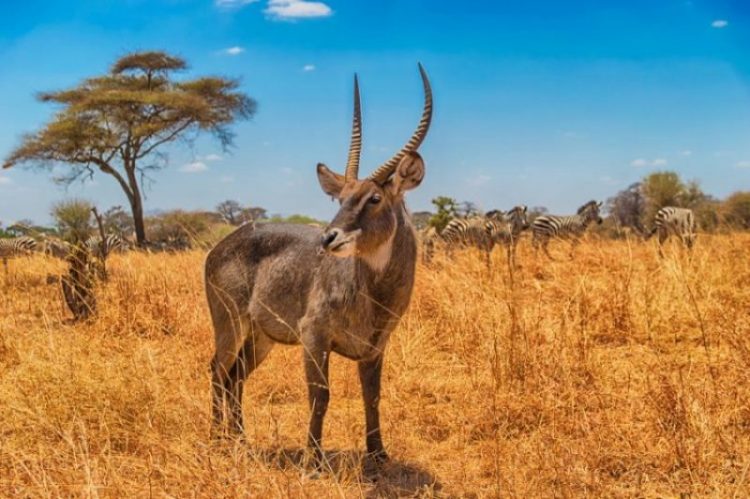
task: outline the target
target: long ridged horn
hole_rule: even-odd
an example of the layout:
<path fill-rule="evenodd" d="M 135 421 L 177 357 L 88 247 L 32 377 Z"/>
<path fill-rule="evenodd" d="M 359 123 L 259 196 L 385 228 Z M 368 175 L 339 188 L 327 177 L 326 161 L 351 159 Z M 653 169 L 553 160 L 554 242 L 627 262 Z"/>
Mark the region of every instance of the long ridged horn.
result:
<path fill-rule="evenodd" d="M 433 106 L 431 86 L 427 75 L 421 63 L 417 65 L 422 79 L 424 90 L 424 107 L 421 119 L 415 131 L 410 139 L 401 149 L 397 154 L 377 168 L 369 177 L 373 181 L 380 183 L 385 182 L 392 173 L 400 161 L 406 154 L 417 150 L 426 136 L 431 122 Z"/>
<path fill-rule="evenodd" d="M 354 82 L 354 105 L 352 131 L 349 153 L 345 173 L 345 180 L 357 179 L 362 146 L 362 127 L 360 97 L 358 79 L 355 73 Z"/>

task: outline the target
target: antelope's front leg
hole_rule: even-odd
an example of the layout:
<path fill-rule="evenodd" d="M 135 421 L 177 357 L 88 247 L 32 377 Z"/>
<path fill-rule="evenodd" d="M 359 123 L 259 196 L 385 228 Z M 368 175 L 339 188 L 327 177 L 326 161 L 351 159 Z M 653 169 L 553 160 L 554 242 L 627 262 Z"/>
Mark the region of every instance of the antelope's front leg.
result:
<path fill-rule="evenodd" d="M 372 455 L 379 464 L 386 461 L 388 457 L 383 445 L 380 429 L 379 418 L 379 409 L 382 363 L 383 358 L 381 354 L 373 360 L 361 361 L 358 364 L 359 375 L 361 383 L 365 409 L 366 423 L 366 445 L 368 454 Z"/>
<path fill-rule="evenodd" d="M 315 460 L 315 469 L 320 470 L 323 462 L 322 441 L 322 428 L 330 397 L 328 375 L 330 348 L 322 342 L 313 340 L 307 341 L 303 340 L 305 373 L 308 386 L 308 397 L 311 413 L 308 437 L 308 447 L 313 451 Z"/>

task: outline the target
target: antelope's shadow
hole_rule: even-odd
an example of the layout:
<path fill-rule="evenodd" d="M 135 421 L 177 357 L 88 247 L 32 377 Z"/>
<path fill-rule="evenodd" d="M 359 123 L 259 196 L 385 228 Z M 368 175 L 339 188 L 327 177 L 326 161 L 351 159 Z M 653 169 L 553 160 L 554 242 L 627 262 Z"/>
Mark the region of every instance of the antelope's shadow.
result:
<path fill-rule="evenodd" d="M 438 492 L 442 490 L 442 486 L 434 476 L 416 464 L 405 462 L 393 458 L 378 467 L 373 459 L 361 451 L 329 450 L 325 452 L 326 463 L 323 470 L 323 479 L 327 476 L 333 479 L 368 484 L 372 486 L 366 497 L 384 497 L 414 496 L 422 492 Z M 300 471 L 308 469 L 309 454 L 303 448 L 288 448 L 284 449 L 255 449 L 254 454 L 266 465 L 283 471 L 292 470 Z"/>

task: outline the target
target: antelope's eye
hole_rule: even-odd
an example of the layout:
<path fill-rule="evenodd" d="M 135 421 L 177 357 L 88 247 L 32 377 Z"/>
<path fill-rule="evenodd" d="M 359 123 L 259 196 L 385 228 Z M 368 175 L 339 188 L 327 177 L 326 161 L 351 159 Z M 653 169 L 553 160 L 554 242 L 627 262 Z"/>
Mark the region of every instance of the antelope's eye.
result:
<path fill-rule="evenodd" d="M 369 203 L 373 204 L 377 204 L 381 201 L 381 197 L 379 194 L 375 194 L 369 198 Z"/>

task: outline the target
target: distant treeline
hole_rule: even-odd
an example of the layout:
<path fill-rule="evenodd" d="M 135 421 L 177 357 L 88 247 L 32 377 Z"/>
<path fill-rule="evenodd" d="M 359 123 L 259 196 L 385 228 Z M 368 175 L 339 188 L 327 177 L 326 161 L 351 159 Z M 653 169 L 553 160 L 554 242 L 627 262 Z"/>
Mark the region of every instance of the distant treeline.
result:
<path fill-rule="evenodd" d="M 245 206 L 234 200 L 226 200 L 216 206 L 215 211 L 202 211 L 172 210 L 155 213 L 145 217 L 145 227 L 149 242 L 156 244 L 162 244 L 172 248 L 184 248 L 212 245 L 237 227 L 246 223 L 266 223 L 271 222 L 282 223 L 315 224 L 323 225 L 325 223 L 305 215 L 294 214 L 289 216 L 270 214 L 262 207 Z M 65 239 L 82 239 L 97 232 L 96 221 L 92 214 L 92 204 L 86 200 L 72 199 L 58 203 L 53 206 L 51 213 L 54 222 L 53 226 L 40 226 L 29 220 L 22 220 L 7 226 L 0 225 L 0 237 L 14 237 L 25 235 L 36 237 L 50 236 Z M 120 206 L 113 206 L 100 214 L 105 233 L 115 234 L 129 241 L 133 240 L 135 232 L 132 215 Z"/>

